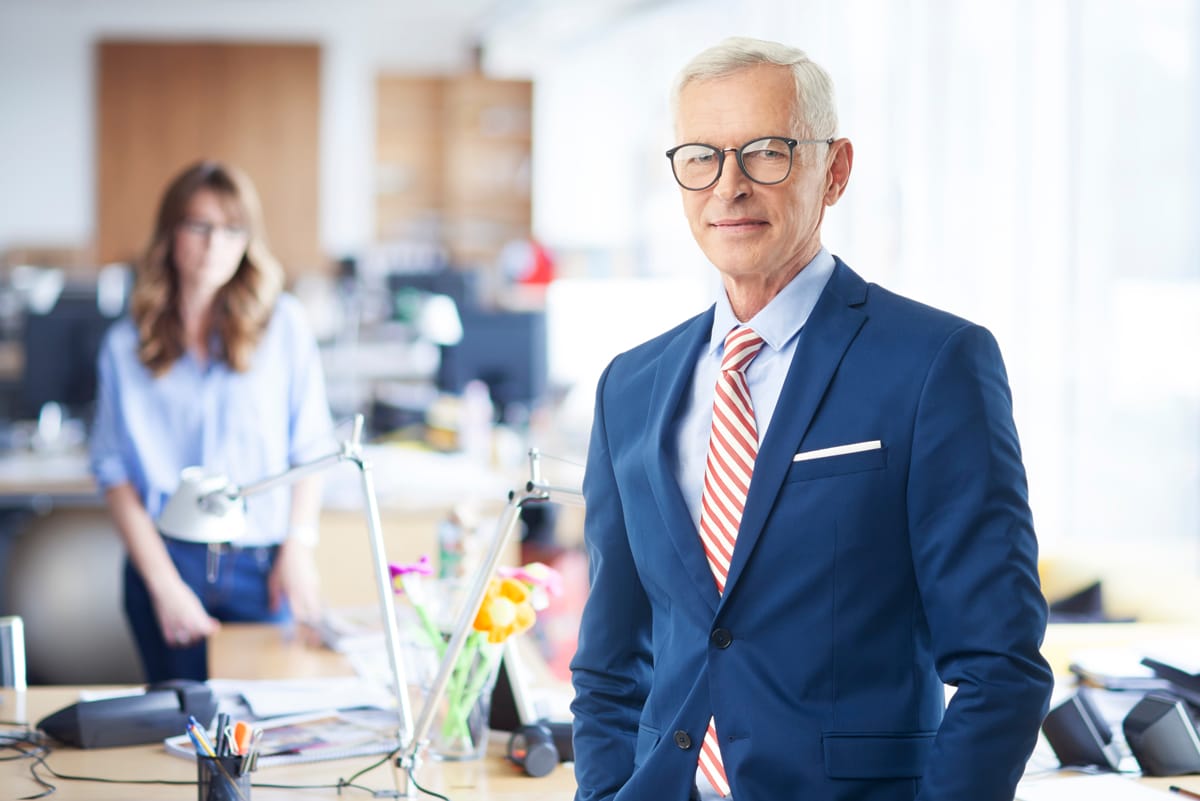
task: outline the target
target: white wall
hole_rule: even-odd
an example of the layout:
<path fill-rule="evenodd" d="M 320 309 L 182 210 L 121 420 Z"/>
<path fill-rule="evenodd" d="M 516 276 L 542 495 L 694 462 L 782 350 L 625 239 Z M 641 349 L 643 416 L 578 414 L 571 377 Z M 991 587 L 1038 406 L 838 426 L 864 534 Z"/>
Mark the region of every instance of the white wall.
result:
<path fill-rule="evenodd" d="M 406 0 L 200 0 L 189 2 L 159 0 L 0 0 L 0 197 L 0 250 L 17 245 L 86 245 L 93 239 L 95 226 L 94 193 L 94 45 L 102 38 L 188 39 L 315 42 L 322 46 L 320 243 L 331 256 L 358 249 L 370 241 L 374 230 L 372 167 L 374 148 L 373 80 L 378 70 L 447 73 L 463 70 L 470 64 L 469 18 L 485 4 L 480 0 L 429 3 Z"/>

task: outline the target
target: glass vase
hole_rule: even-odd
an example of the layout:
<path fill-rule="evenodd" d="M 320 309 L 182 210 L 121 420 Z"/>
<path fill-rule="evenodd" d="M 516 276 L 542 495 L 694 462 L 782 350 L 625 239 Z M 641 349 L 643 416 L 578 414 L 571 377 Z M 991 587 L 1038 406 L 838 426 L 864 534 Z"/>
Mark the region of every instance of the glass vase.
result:
<path fill-rule="evenodd" d="M 495 686 L 501 661 L 501 645 L 486 642 L 486 635 L 475 631 L 467 640 L 458 658 L 431 724 L 429 752 L 437 759 L 457 761 L 482 758 L 486 754 L 492 693 Z"/>

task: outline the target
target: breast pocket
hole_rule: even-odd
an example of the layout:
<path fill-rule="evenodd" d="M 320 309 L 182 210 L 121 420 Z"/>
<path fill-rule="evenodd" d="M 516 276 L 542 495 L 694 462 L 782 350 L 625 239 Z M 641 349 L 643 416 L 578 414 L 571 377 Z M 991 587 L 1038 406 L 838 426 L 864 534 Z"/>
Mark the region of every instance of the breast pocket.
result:
<path fill-rule="evenodd" d="M 827 477 L 883 469 L 887 466 L 888 447 L 884 446 L 870 450 L 824 457 L 793 462 L 787 473 L 785 481 L 790 483 Z"/>

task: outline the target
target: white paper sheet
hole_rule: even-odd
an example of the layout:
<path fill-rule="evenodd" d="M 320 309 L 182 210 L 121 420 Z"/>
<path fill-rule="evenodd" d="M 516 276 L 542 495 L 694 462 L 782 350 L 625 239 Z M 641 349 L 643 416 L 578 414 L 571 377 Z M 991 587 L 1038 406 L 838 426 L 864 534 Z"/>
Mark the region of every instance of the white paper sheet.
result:
<path fill-rule="evenodd" d="M 1045 776 L 1024 780 L 1017 786 L 1016 801 L 1163 801 L 1180 798 L 1171 793 L 1146 786 L 1131 778 L 1112 774 L 1082 776 Z"/>

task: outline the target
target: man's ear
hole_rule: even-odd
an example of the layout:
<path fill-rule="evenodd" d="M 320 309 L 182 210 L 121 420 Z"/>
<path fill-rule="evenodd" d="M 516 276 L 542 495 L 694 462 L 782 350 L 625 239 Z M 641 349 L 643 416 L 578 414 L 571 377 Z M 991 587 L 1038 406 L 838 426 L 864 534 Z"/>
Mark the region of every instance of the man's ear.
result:
<path fill-rule="evenodd" d="M 853 160 L 853 148 L 851 142 L 845 137 L 834 141 L 830 146 L 830 152 L 828 157 L 827 184 L 824 200 L 825 206 L 833 206 L 840 198 L 844 192 L 850 176 Z"/>

